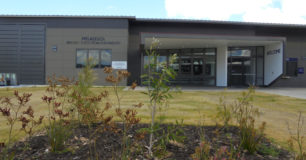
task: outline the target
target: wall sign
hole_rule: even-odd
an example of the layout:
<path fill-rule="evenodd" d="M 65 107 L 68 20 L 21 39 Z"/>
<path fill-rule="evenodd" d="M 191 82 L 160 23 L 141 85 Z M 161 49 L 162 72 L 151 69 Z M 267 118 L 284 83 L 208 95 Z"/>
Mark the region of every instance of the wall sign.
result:
<path fill-rule="evenodd" d="M 127 61 L 112 61 L 112 68 L 115 69 L 125 69 L 123 70 L 127 69 Z"/>
<path fill-rule="evenodd" d="M 298 74 L 304 74 L 304 67 L 299 67 L 298 70 Z"/>
<path fill-rule="evenodd" d="M 273 50 L 267 51 L 267 55 L 272 55 L 280 53 L 282 51 L 280 49 L 277 49 Z"/>
<path fill-rule="evenodd" d="M 66 44 L 71 44 L 71 45 L 75 44 L 73 45 L 78 44 L 101 44 L 114 45 L 118 45 L 121 43 L 118 41 L 110 41 L 106 40 L 103 36 L 98 37 L 94 36 L 84 36 L 78 41 L 66 41 Z"/>
<path fill-rule="evenodd" d="M 298 58 L 286 58 L 286 61 L 297 62 L 298 60 Z"/>

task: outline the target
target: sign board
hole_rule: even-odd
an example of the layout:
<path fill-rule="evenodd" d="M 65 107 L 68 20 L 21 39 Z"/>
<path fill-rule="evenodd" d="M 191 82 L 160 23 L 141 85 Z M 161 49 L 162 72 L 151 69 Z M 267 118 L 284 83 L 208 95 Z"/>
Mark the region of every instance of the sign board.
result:
<path fill-rule="evenodd" d="M 127 61 L 112 61 L 112 68 L 115 69 L 122 69 L 126 70 L 127 68 Z"/>
<path fill-rule="evenodd" d="M 298 74 L 304 74 L 304 67 L 299 67 L 298 70 Z"/>
<path fill-rule="evenodd" d="M 271 50 L 267 52 L 267 55 L 272 55 L 281 53 L 281 50 L 279 49 L 274 49 L 276 50 Z"/>
<path fill-rule="evenodd" d="M 298 58 L 286 58 L 286 61 L 297 62 L 298 60 Z"/>
<path fill-rule="evenodd" d="M 79 39 L 81 40 L 70 40 L 66 41 L 66 44 L 72 45 L 81 44 L 93 44 L 110 45 L 119 45 L 120 43 L 121 42 L 117 41 L 108 40 L 105 38 L 101 36 L 100 37 L 94 36 L 84 36 Z"/>

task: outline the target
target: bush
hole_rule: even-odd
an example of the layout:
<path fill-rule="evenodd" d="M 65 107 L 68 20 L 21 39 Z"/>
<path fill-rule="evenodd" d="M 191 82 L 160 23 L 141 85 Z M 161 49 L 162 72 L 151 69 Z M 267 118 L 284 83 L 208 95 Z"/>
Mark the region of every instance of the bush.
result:
<path fill-rule="evenodd" d="M 256 129 L 255 124 L 256 118 L 260 116 L 259 110 L 252 105 L 253 98 L 253 94 L 255 93 L 254 87 L 249 87 L 248 91 L 247 92 L 243 92 L 241 97 L 238 98 L 234 105 L 233 110 L 233 114 L 235 117 L 240 129 L 240 144 L 242 148 L 248 150 L 248 152 L 253 153 L 257 150 L 264 136 L 264 131 L 266 123 L 264 121 L 262 124 L 259 128 L 260 129 Z"/>

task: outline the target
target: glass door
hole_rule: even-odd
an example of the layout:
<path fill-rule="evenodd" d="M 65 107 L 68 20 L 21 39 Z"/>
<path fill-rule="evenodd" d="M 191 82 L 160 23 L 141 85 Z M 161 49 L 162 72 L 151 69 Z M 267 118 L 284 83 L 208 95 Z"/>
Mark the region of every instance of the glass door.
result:
<path fill-rule="evenodd" d="M 256 57 L 252 55 L 252 50 L 250 49 L 234 49 L 229 51 L 228 58 L 228 84 L 231 86 L 244 86 L 255 85 L 256 83 Z"/>

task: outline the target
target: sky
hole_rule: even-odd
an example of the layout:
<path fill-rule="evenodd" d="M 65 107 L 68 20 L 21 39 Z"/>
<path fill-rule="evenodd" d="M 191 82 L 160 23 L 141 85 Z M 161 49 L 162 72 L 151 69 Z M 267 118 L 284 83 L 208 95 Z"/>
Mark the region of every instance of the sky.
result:
<path fill-rule="evenodd" d="M 258 22 L 277 23 L 306 24 L 306 0 L 0 0 L 0 14 L 3 15 L 87 15 L 110 16 L 135 16 L 138 18 L 155 18 L 188 19 L 214 20 L 231 21 Z"/>

